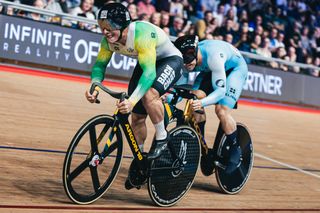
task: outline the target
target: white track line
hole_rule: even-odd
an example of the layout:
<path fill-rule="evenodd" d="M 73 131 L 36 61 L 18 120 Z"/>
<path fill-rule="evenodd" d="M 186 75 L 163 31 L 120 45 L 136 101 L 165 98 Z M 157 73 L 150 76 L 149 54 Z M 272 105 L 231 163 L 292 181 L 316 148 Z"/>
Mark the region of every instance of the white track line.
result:
<path fill-rule="evenodd" d="M 280 165 L 290 168 L 305 174 L 315 177 L 320 179 L 320 176 L 310 172 L 304 170 L 294 166 L 284 163 L 281 162 L 270 158 L 260 154 L 257 153 L 253 154 L 257 157 L 267 160 Z"/>

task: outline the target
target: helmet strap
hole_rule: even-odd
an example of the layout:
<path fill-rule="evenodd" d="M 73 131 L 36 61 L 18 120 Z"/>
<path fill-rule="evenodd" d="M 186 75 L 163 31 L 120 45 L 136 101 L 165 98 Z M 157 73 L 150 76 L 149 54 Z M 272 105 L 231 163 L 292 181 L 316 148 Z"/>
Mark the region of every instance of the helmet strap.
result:
<path fill-rule="evenodd" d="M 124 29 L 120 29 L 120 35 L 117 41 L 115 42 L 119 42 L 122 38 L 123 33 Z"/>

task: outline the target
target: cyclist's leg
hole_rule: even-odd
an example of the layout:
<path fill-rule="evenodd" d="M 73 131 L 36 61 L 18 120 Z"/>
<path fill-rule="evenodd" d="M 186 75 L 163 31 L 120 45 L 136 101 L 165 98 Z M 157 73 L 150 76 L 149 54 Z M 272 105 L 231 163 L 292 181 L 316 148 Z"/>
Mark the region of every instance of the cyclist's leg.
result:
<path fill-rule="evenodd" d="M 232 118 L 231 112 L 239 98 L 243 87 L 245 83 L 247 75 L 247 68 L 246 63 L 242 65 L 237 67 L 233 69 L 229 75 L 228 75 L 226 84 L 227 88 L 225 97 L 216 105 L 215 112 L 221 123 L 221 126 L 225 133 L 227 137 L 226 139 L 228 144 L 230 145 L 230 157 L 227 164 L 226 172 L 229 173 L 233 172 L 240 164 L 241 154 L 241 150 L 239 144 L 237 140 L 237 136 L 236 121 Z"/>
<path fill-rule="evenodd" d="M 205 130 L 206 116 L 204 108 L 202 108 L 203 112 L 203 114 L 198 113 L 194 112 L 194 117 L 197 122 L 201 132 L 201 133 L 204 138 Z M 202 99 L 206 97 L 206 93 L 204 91 L 200 90 L 195 90 L 191 92 L 196 95 L 198 99 Z"/>
<path fill-rule="evenodd" d="M 145 108 L 150 117 L 151 120 L 155 127 L 156 133 L 156 139 L 149 153 L 149 158 L 155 158 L 159 157 L 162 150 L 166 147 L 168 140 L 168 135 L 165 129 L 164 120 L 164 110 L 162 102 L 160 96 L 164 94 L 180 77 L 182 72 L 183 61 L 181 57 L 175 56 L 171 56 L 157 61 L 156 68 L 156 78 L 151 88 L 147 92 L 142 99 Z"/>
<path fill-rule="evenodd" d="M 204 73 L 200 73 L 197 77 L 195 81 L 196 82 L 199 80 L 197 79 L 201 79 L 199 89 L 192 92 L 198 97 L 196 98 L 201 99 L 213 92 L 213 89 L 211 81 L 206 79 L 211 79 L 211 72 L 206 72 Z M 203 136 L 204 138 L 205 136 L 205 130 L 206 116 L 204 112 L 204 114 L 194 113 L 194 116 L 197 122 Z M 203 109 L 204 111 L 204 108 Z"/>
<path fill-rule="evenodd" d="M 132 111 L 131 124 L 134 134 L 139 145 L 140 150 L 143 152 L 144 150 L 143 146 L 146 138 L 147 136 L 147 130 L 146 121 L 147 113 L 143 105 L 141 99 L 134 107 Z M 125 184 L 125 188 L 129 190 L 135 187 L 138 188 L 140 184 L 143 184 L 145 179 L 141 176 L 140 177 L 140 182 L 136 180 L 136 176 L 140 174 L 141 175 L 140 173 L 136 173 L 137 170 L 136 165 L 134 159 L 131 163 L 127 178 L 126 179 Z M 139 64 L 137 64 L 133 72 L 133 74 L 130 80 L 128 88 L 128 95 L 131 95 L 137 86 L 137 85 L 142 73 L 142 70 Z"/>
<path fill-rule="evenodd" d="M 144 151 L 144 143 L 147 137 L 147 132 L 146 119 L 147 115 L 145 114 L 132 113 L 132 118 L 131 116 L 132 122 L 132 128 L 140 149 L 143 153 Z"/>
<path fill-rule="evenodd" d="M 142 152 L 143 150 L 143 145 L 147 136 L 147 130 L 146 121 L 147 113 L 143 105 L 141 99 L 134 107 L 132 111 L 131 124 L 134 134 L 141 150 Z M 128 88 L 128 95 L 131 95 L 135 89 L 141 76 L 142 72 L 142 70 L 139 64 L 137 64 L 133 72 L 133 74 L 130 80 Z"/>

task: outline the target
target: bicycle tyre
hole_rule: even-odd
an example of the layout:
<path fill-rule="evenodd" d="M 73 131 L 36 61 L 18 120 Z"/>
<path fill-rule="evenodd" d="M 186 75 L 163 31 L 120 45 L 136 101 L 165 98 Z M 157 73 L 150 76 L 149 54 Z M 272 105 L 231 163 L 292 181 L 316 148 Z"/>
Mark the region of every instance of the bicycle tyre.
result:
<path fill-rule="evenodd" d="M 151 174 L 148 180 L 148 191 L 151 199 L 157 206 L 168 207 L 174 205 L 184 197 L 191 187 L 196 175 L 200 160 L 200 147 L 198 135 L 190 126 L 182 125 L 172 129 L 169 133 L 170 135 L 170 141 L 166 150 L 164 150 L 162 155 L 151 163 Z M 175 161 L 168 147 L 171 146 L 175 154 L 180 157 L 181 161 L 177 158 Z"/>
<path fill-rule="evenodd" d="M 109 188 L 114 180 L 119 170 L 122 158 L 123 146 L 122 135 L 119 126 L 110 142 L 110 146 L 106 153 L 106 155 L 101 164 L 97 166 L 88 165 L 94 154 L 100 153 L 99 148 L 105 146 L 105 138 L 103 137 L 99 147 L 97 143 L 97 131 L 101 130 L 99 136 L 103 134 L 109 138 L 114 118 L 108 115 L 98 115 L 87 121 L 78 131 L 73 138 L 66 153 L 63 168 L 63 183 L 65 191 L 70 200 L 77 204 L 89 204 L 94 202 L 100 198 Z M 93 152 L 93 148 L 98 151 L 95 153 Z M 81 164 L 77 164 L 77 160 L 81 162 Z M 104 129 L 106 133 L 101 133 Z M 100 182 L 104 178 L 101 185 Z M 88 143 L 88 137 L 89 139 L 89 146 Z M 113 142 L 114 137 L 116 140 Z M 92 144 L 91 141 L 95 141 Z"/>
<path fill-rule="evenodd" d="M 254 157 L 253 143 L 248 129 L 244 124 L 237 123 L 237 127 L 238 135 L 237 139 L 239 142 L 242 152 L 242 162 L 239 168 L 237 168 L 234 172 L 230 174 L 226 174 L 224 170 L 217 166 L 215 175 L 219 186 L 222 191 L 227 194 L 236 194 L 240 192 L 244 187 L 249 179 L 252 169 L 253 165 Z M 225 150 L 226 143 L 226 137 L 224 133 L 218 143 L 219 144 L 215 144 L 214 151 L 215 149 L 217 154 L 218 158 L 223 159 L 223 150 Z M 221 163 L 225 165 L 225 161 Z"/>

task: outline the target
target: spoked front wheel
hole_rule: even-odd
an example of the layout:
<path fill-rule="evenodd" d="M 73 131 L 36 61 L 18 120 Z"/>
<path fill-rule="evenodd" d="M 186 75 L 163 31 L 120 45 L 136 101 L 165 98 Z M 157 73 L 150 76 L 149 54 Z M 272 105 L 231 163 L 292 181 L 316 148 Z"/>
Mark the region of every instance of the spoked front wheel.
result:
<path fill-rule="evenodd" d="M 72 201 L 78 204 L 89 204 L 100 198 L 109 188 L 116 176 L 119 170 L 122 157 L 123 145 L 121 132 L 118 127 L 113 127 L 114 121 L 113 117 L 106 115 L 99 115 L 86 122 L 78 131 L 71 142 L 65 157 L 63 168 L 63 183 L 66 194 Z"/>
<path fill-rule="evenodd" d="M 254 156 L 253 146 L 250 134 L 247 128 L 242 123 L 237 123 L 237 127 L 238 135 L 237 139 L 240 145 L 242 152 L 242 160 L 241 164 L 235 171 L 230 174 L 226 174 L 223 167 L 217 166 L 216 169 L 216 173 L 215 173 L 217 181 L 221 190 L 228 194 L 235 194 L 240 192 L 248 181 L 251 171 L 253 166 Z M 221 164 L 224 165 L 226 164 L 224 154 L 224 150 L 226 150 L 226 137 L 224 134 L 216 145 L 215 143 L 215 148 L 217 156 Z"/>
<path fill-rule="evenodd" d="M 192 185 L 199 165 L 200 153 L 200 147 L 198 135 L 193 129 L 188 126 L 183 125 L 173 129 L 169 132 L 170 136 L 170 141 L 166 149 L 159 158 L 153 161 L 151 165 L 151 173 L 148 182 L 148 191 L 151 198 L 155 204 L 166 207 L 174 205 L 184 197 Z"/>

